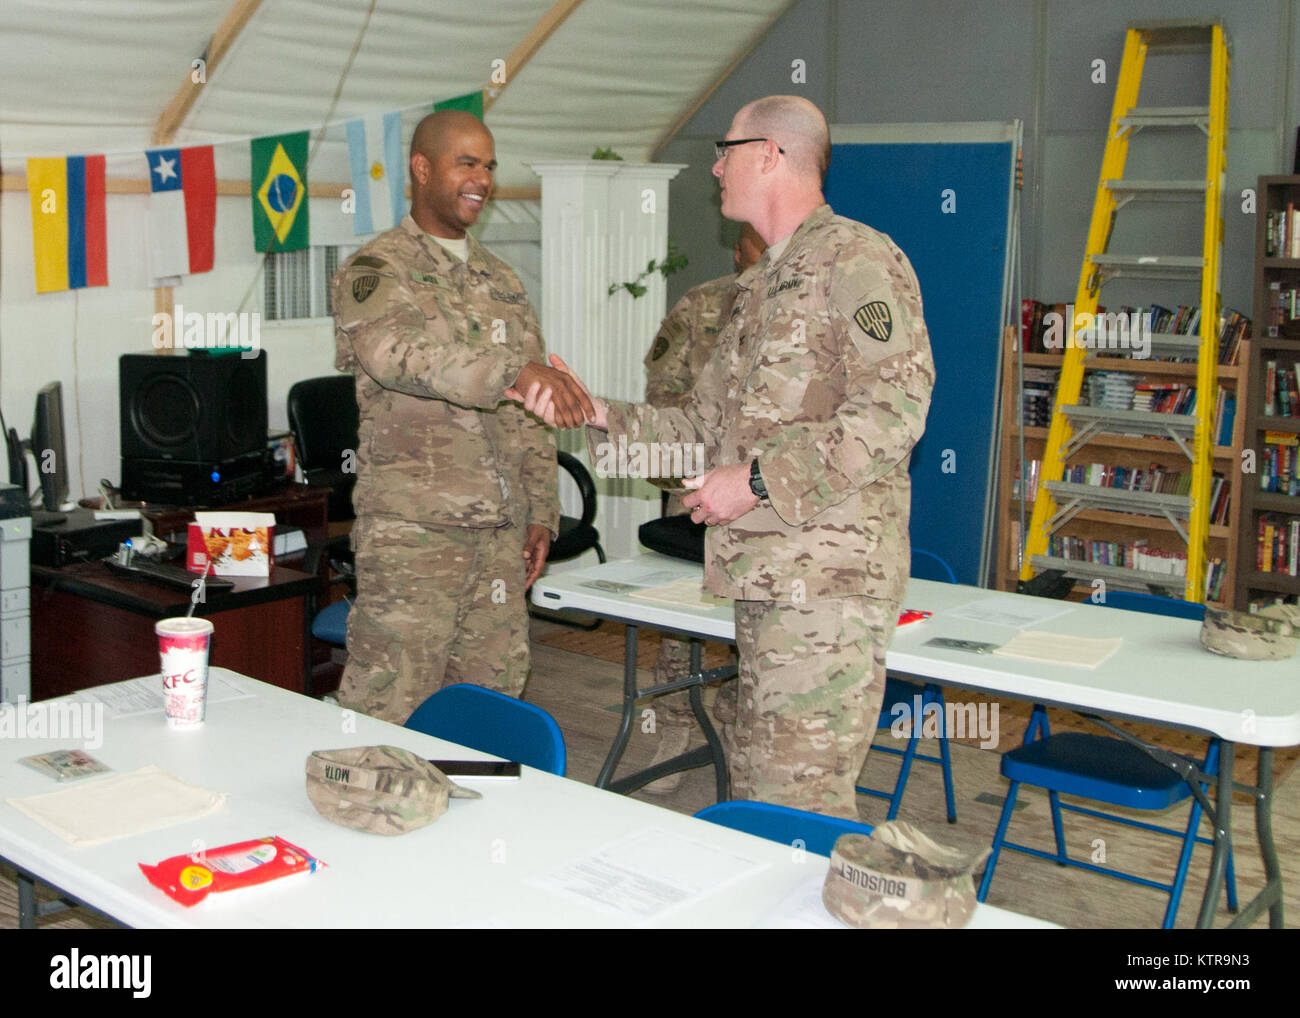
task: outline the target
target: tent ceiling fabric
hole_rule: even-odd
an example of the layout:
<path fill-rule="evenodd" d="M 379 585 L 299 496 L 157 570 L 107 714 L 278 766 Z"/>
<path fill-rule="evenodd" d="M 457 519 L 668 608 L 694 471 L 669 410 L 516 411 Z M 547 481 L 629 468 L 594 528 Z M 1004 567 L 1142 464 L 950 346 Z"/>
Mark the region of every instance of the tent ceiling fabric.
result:
<path fill-rule="evenodd" d="M 583 0 L 507 86 L 486 116 L 497 142 L 499 187 L 537 187 L 525 160 L 586 157 L 597 147 L 612 147 L 628 160 L 646 160 L 663 135 L 745 47 L 790 5 L 791 0 Z M 0 17 L 0 150 L 6 173 L 22 172 L 17 155 L 145 149 L 157 120 L 235 0 L 188 0 L 156 5 L 133 0 L 95 0 L 90 18 L 85 0 L 8 0 Z M 369 6 L 367 0 L 265 0 L 203 87 L 173 144 L 210 142 L 317 127 L 329 117 L 329 105 Z M 469 92 L 488 83 L 494 60 L 505 60 L 553 6 L 554 0 L 482 0 L 474 4 L 444 0 L 379 0 L 331 120 L 376 114 Z M 310 172 L 314 181 L 346 181 L 346 144 L 341 126 L 328 129 Z M 239 180 L 248 174 L 247 148 L 231 144 L 217 148 L 218 176 Z M 144 177 L 143 160 L 109 159 L 109 175 Z M 419 114 L 414 109 L 404 118 L 407 139 Z"/>

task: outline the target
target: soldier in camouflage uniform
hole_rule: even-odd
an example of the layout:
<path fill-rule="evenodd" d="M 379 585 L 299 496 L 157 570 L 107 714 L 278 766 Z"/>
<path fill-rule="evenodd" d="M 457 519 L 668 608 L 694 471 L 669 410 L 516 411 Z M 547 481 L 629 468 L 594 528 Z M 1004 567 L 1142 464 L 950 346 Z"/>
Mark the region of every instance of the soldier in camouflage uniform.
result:
<path fill-rule="evenodd" d="M 544 356 L 538 323 L 520 281 L 510 268 L 467 235 L 490 191 L 495 160 L 491 133 L 471 114 L 449 111 L 429 115 L 417 128 L 411 145 L 412 209 L 397 227 L 378 236 L 345 263 L 332 282 L 336 324 L 336 368 L 355 375 L 360 421 L 353 533 L 359 595 L 348 616 L 348 658 L 339 693 L 341 704 L 401 724 L 424 699 L 447 683 L 472 682 L 518 696 L 525 683 L 529 661 L 525 590 L 541 570 L 558 523 L 556 452 L 550 431 L 505 398 L 510 386 L 545 388 L 576 399 L 571 380 L 538 363 Z"/>
<path fill-rule="evenodd" d="M 736 291 L 736 277 L 757 262 L 766 245 L 749 224 L 744 224 L 741 235 L 732 250 L 736 273 L 706 282 L 688 291 L 667 314 L 644 361 L 647 374 L 645 401 L 654 407 L 683 406 L 688 399 L 697 379 L 712 355 L 721 329 L 730 315 Z M 656 734 L 659 742 L 650 766 L 686 752 L 695 720 L 686 691 L 662 695 L 654 704 L 659 716 Z M 690 641 L 663 633 L 655 670 L 654 684 L 659 685 L 678 680 L 689 673 Z M 679 772 L 654 781 L 643 789 L 652 794 L 669 794 L 678 788 L 684 775 Z M 734 684 L 728 684 L 719 695 L 730 704 L 717 713 L 726 724 L 734 719 Z M 685 513 L 679 493 L 669 494 L 665 514 L 676 515 Z"/>
<path fill-rule="evenodd" d="M 740 659 L 739 706 L 729 763 L 733 797 L 769 801 L 844 817 L 857 817 L 854 786 L 875 730 L 883 695 L 885 655 L 909 572 L 910 451 L 923 431 L 935 377 L 918 282 L 907 258 L 887 237 L 862 224 L 833 215 L 820 192 L 830 155 L 827 124 L 815 106 L 800 97 L 775 96 L 749 104 L 734 117 L 712 172 L 720 179 L 723 215 L 752 223 L 770 245 L 763 259 L 737 280 L 738 296 L 716 351 L 684 409 L 660 409 L 596 399 L 594 428 L 607 427 L 601 441 L 704 443 L 711 470 L 687 485 L 699 488 L 684 499 L 695 520 L 707 523 L 704 588 L 736 600 L 736 636 Z M 546 400 L 524 402 L 550 418 Z"/>

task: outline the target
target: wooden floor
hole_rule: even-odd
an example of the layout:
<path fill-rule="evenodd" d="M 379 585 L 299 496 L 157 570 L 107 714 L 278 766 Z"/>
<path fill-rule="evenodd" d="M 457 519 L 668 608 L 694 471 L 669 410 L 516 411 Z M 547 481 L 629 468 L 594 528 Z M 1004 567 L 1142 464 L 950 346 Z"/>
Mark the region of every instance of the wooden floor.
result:
<path fill-rule="evenodd" d="M 1167 899 L 1161 892 L 1009 851 L 1000 858 L 988 902 L 1072 928 L 1152 928 L 1160 925 Z M 534 621 L 533 670 L 526 698 L 553 713 L 565 734 L 569 757 L 568 777 L 593 783 L 617 728 L 622 676 L 621 665 L 540 645 L 536 638 L 554 628 Z M 945 843 L 969 850 L 989 845 L 1007 786 L 998 773 L 999 754 L 962 745 L 952 745 L 958 823 L 946 824 L 939 767 L 916 763 L 900 815 Z M 1065 825 L 1072 856 L 1087 858 L 1103 847 L 1107 862 L 1163 879 L 1172 874 L 1177 852 L 1176 839 L 1066 813 Z M 1287 927 L 1300 927 L 1300 781 L 1292 772 L 1277 787 L 1273 813 L 1274 836 L 1282 863 Z M 1244 901 L 1262 886 L 1262 865 L 1256 845 L 1254 817 L 1249 800 L 1239 795 L 1235 802 L 1233 827 L 1238 883 Z M 1047 850 L 1053 847 L 1046 793 L 1023 789 L 1010 834 L 1017 841 Z M 667 797 L 638 793 L 636 798 L 690 814 L 714 801 L 712 770 L 705 768 L 688 773 L 677 791 Z M 1197 847 L 1176 925 L 1194 926 L 1210 854 L 1208 847 Z M 619 774 L 626 774 L 648 762 L 656 749 L 655 735 L 642 733 L 636 724 Z M 870 755 L 863 777 L 871 787 L 892 787 L 898 758 L 878 753 Z M 90 928 L 111 925 L 82 908 L 40 919 L 40 927 Z M 0 929 L 16 924 L 16 890 L 10 874 L 0 874 Z M 884 821 L 887 805 L 882 799 L 859 797 L 860 814 L 867 824 Z M 1185 805 L 1170 812 L 1170 825 L 1185 824 Z M 1231 919 L 1221 904 L 1219 925 Z M 1267 926 L 1266 916 L 1255 925 Z"/>

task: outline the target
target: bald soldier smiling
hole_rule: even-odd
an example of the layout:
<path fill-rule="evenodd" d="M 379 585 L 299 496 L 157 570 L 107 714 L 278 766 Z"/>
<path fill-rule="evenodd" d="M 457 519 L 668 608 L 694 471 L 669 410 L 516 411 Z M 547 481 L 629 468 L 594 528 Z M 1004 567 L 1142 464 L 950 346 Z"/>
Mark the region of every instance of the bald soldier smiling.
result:
<path fill-rule="evenodd" d="M 758 263 L 736 279 L 737 296 L 711 359 L 682 408 L 663 408 L 594 399 L 599 441 L 704 443 L 710 471 L 686 484 L 697 489 L 682 500 L 694 520 L 707 523 L 704 588 L 734 600 L 739 664 L 737 720 L 727 749 L 733 797 L 767 801 L 856 819 L 855 783 L 874 733 L 884 691 L 885 657 L 909 571 L 910 452 L 923 431 L 935 375 L 917 279 L 905 255 L 883 233 L 833 214 L 821 191 L 831 152 L 826 121 L 815 105 L 797 96 L 772 96 L 742 107 L 718 147 L 712 174 L 719 180 L 723 215 L 751 223 L 769 247 Z M 552 420 L 545 396 L 524 403 Z"/>
<path fill-rule="evenodd" d="M 556 453 L 551 433 L 504 395 L 513 387 L 557 402 L 561 426 L 577 426 L 592 406 L 575 382 L 545 363 L 538 321 L 516 273 L 467 234 L 489 198 L 496 165 L 493 136 L 475 116 L 459 111 L 440 111 L 422 119 L 411 141 L 411 214 L 347 260 L 332 281 L 337 369 L 354 374 L 360 421 L 353 541 L 359 590 L 348 619 L 348 659 L 339 693 L 341 704 L 399 724 L 429 695 L 446 684 L 469 681 L 518 696 L 524 687 L 529 663 L 525 590 L 543 569 L 558 520 Z"/>

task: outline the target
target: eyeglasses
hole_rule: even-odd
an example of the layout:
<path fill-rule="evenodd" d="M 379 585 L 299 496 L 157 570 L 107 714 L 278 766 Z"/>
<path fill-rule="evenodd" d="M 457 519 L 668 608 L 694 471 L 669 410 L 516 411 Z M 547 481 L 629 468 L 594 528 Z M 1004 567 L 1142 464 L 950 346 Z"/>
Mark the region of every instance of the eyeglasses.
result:
<path fill-rule="evenodd" d="M 772 139 L 764 137 L 756 137 L 733 140 L 725 140 L 715 142 L 715 155 L 716 159 L 720 160 L 726 157 L 729 149 L 732 147 L 755 142 L 764 142 Z M 785 154 L 783 149 L 778 146 L 778 153 Z"/>

